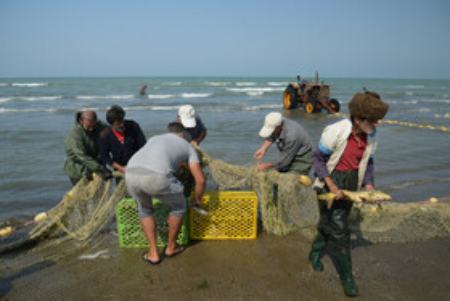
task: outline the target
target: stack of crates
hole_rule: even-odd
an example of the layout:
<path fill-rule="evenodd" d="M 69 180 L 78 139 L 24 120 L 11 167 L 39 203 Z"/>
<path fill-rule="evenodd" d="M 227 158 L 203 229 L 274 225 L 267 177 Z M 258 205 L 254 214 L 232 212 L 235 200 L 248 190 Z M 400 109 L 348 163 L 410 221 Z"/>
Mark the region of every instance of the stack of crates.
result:
<path fill-rule="evenodd" d="M 125 248 L 147 248 L 148 244 L 147 240 L 142 230 L 137 212 L 137 205 L 135 200 L 131 198 L 123 198 L 116 207 L 116 219 L 118 231 L 119 243 L 120 247 Z M 169 208 L 158 200 L 153 198 L 154 216 L 156 219 L 158 236 L 157 234 L 157 244 L 161 249 L 167 245 L 167 219 L 169 212 Z M 189 239 L 187 217 L 185 217 L 177 240 L 177 243 L 181 245 L 188 245 Z"/>
<path fill-rule="evenodd" d="M 205 193 L 203 198 L 201 207 L 209 213 L 207 215 L 203 215 L 192 209 L 190 210 L 189 219 L 190 238 L 197 240 L 217 240 L 234 239 L 238 240 L 245 239 L 256 239 L 257 235 L 257 214 L 258 210 L 257 195 L 254 191 L 215 191 Z"/>

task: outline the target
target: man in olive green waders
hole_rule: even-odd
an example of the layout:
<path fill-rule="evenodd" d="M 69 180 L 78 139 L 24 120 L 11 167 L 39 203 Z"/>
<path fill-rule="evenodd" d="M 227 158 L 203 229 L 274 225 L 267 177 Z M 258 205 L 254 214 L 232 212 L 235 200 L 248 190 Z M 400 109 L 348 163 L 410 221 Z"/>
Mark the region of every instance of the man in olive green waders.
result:
<path fill-rule="evenodd" d="M 73 185 L 74 185 L 83 177 L 91 178 L 93 172 L 97 173 L 105 179 L 111 178 L 111 172 L 103 165 L 99 162 L 98 153 L 98 145 L 97 145 L 100 132 L 106 127 L 106 124 L 98 120 L 95 112 L 91 110 L 86 110 L 76 113 L 76 117 L 75 124 L 66 138 L 65 143 L 65 150 L 67 157 L 64 167 L 64 170 L 69 177 Z"/>
<path fill-rule="evenodd" d="M 388 110 L 388 105 L 381 100 L 378 94 L 369 91 L 355 94 L 349 104 L 350 119 L 344 119 L 326 127 L 322 133 L 318 148 L 314 153 L 313 158 L 314 171 L 316 176 L 314 187 L 318 193 L 333 192 L 336 196 L 335 200 L 330 204 L 324 201 L 319 201 L 320 218 L 317 235 L 314 241 L 309 255 L 309 259 L 315 271 L 322 271 L 324 268 L 320 258 L 326 246 L 339 274 L 346 295 L 351 297 L 358 296 L 358 291 L 352 273 L 351 248 L 351 241 L 348 217 L 353 203 L 346 199 L 341 190 L 357 191 L 363 188 L 369 190 L 374 189 L 374 162 L 373 155 L 376 148 L 376 128 L 378 121 L 384 117 Z"/>

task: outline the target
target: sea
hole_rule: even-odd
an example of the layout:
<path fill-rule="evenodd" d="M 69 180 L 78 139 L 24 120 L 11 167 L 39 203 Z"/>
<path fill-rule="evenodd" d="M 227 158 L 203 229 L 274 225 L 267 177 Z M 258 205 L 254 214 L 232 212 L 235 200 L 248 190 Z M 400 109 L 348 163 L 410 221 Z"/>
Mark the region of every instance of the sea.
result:
<path fill-rule="evenodd" d="M 175 120 L 179 105 L 192 104 L 207 128 L 208 134 L 201 147 L 214 157 L 229 163 L 250 166 L 257 164 L 252 155 L 263 141 L 257 134 L 267 113 L 274 111 L 280 112 L 302 125 L 309 133 L 316 145 L 324 127 L 340 119 L 327 113 L 307 114 L 301 110 L 284 111 L 282 105 L 282 93 L 287 84 L 296 79 L 287 77 L 120 77 L 100 78 L 0 78 L 0 224 L 10 220 L 25 220 L 56 205 L 72 186 L 63 169 L 65 159 L 64 140 L 73 124 L 76 111 L 86 108 L 95 109 L 101 119 L 105 120 L 105 112 L 111 105 L 118 104 L 126 110 L 126 118 L 135 120 L 140 124 L 147 138 L 166 132 L 167 123 Z M 375 186 L 392 195 L 395 202 L 413 202 L 426 200 L 432 197 L 448 197 L 450 193 L 450 132 L 395 125 L 381 124 L 378 129 L 379 144 L 375 158 Z M 347 105 L 353 94 L 366 89 L 376 91 L 391 106 L 386 119 L 429 125 L 450 127 L 450 80 L 389 79 L 337 78 L 322 78 L 331 88 L 331 96 L 341 102 L 341 112 L 348 113 Z M 272 146 L 265 160 L 271 160 L 277 157 L 276 147 Z M 148 86 L 147 95 L 139 96 L 139 88 L 144 84 Z"/>

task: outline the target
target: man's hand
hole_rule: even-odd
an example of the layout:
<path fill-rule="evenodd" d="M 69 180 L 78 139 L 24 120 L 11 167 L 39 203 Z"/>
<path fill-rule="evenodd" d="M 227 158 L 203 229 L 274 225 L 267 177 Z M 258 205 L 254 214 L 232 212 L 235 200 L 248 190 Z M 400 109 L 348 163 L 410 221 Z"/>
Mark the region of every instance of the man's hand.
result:
<path fill-rule="evenodd" d="M 122 173 L 125 173 L 125 167 L 115 162 L 113 162 L 112 167 L 116 170 Z"/>
<path fill-rule="evenodd" d="M 272 143 L 272 141 L 266 139 L 262 144 L 260 148 L 254 153 L 254 158 L 259 160 L 263 158 L 267 150 L 268 150 Z"/>
<path fill-rule="evenodd" d="M 265 154 L 266 150 L 262 148 L 259 148 L 254 154 L 254 158 L 259 160 L 263 158 Z"/>
<path fill-rule="evenodd" d="M 273 167 L 273 164 L 271 163 L 258 163 L 257 166 L 257 171 L 261 172 L 267 169 L 269 169 Z"/>
<path fill-rule="evenodd" d="M 365 190 L 370 191 L 375 189 L 374 185 L 370 184 L 366 184 L 365 186 Z"/>
<path fill-rule="evenodd" d="M 335 186 L 331 188 L 330 187 L 330 192 L 331 192 L 336 195 L 336 200 L 339 200 L 344 199 L 344 195 L 342 191 L 343 190 L 341 190 Z"/>

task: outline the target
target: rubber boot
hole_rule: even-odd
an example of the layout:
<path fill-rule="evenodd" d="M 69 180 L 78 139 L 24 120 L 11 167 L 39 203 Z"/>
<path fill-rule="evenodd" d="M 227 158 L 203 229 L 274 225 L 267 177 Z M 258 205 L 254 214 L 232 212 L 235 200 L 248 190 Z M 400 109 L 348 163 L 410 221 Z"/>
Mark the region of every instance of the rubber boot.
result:
<path fill-rule="evenodd" d="M 343 252 L 338 252 L 333 255 L 336 265 L 337 270 L 345 293 L 348 297 L 354 297 L 358 296 L 358 289 L 354 281 L 352 273 L 352 267 L 351 256 L 350 251 L 345 251 Z"/>
<path fill-rule="evenodd" d="M 318 234 L 312 244 L 311 250 L 309 254 L 309 260 L 315 272 L 321 272 L 325 269 L 321 261 L 321 258 L 322 252 L 326 245 L 326 242 L 324 238 L 321 234 Z"/>

